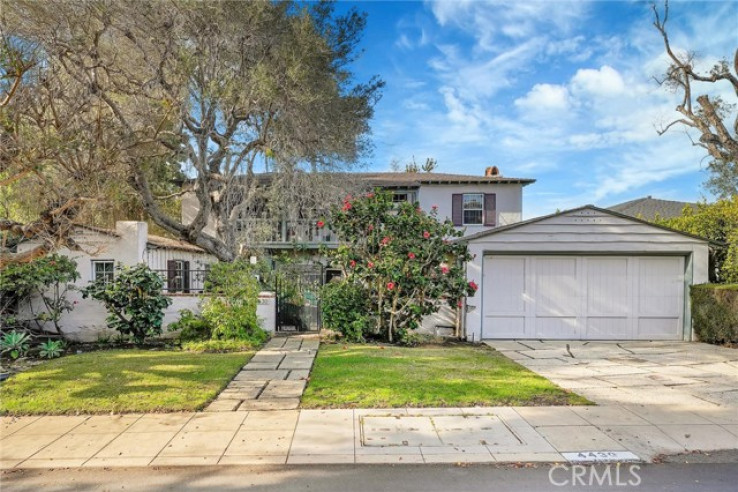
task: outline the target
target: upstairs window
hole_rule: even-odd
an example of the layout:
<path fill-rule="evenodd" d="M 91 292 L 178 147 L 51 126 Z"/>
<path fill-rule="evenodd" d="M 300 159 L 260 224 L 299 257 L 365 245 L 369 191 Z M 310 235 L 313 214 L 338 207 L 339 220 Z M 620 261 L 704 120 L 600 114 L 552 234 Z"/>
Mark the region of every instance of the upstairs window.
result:
<path fill-rule="evenodd" d="M 484 207 L 484 194 L 463 194 L 463 225 L 483 225 Z"/>
<path fill-rule="evenodd" d="M 92 280 L 96 281 L 101 278 L 105 283 L 109 283 L 113 281 L 114 277 L 114 260 L 92 260 Z"/>

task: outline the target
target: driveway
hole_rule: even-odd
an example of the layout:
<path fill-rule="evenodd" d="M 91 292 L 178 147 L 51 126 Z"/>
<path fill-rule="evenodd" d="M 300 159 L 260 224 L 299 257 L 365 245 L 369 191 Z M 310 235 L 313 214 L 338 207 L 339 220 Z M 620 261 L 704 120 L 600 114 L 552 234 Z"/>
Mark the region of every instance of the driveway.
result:
<path fill-rule="evenodd" d="M 600 405 L 660 405 L 675 409 L 700 412 L 721 409 L 738 409 L 738 350 L 693 342 L 606 342 L 525 340 L 521 341 L 491 341 L 485 342 L 510 358 L 566 389 L 571 390 Z"/>

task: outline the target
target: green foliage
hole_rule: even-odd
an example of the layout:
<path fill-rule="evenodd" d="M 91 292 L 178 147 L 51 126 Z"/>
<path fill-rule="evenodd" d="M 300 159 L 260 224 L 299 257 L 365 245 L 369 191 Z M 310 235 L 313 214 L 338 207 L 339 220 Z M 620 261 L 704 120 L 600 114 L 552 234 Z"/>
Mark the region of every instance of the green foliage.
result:
<path fill-rule="evenodd" d="M 132 267 L 125 267 L 119 264 L 116 268 L 116 274 L 113 282 L 107 282 L 102 277 L 82 290 L 84 298 L 90 297 L 100 301 L 104 304 L 109 314 L 106 319 L 108 327 L 118 331 L 123 336 L 129 336 L 137 343 L 142 343 L 146 337 L 153 337 L 161 334 L 164 309 L 172 303 L 171 299 L 163 294 L 163 281 L 159 275 L 143 263 Z"/>
<path fill-rule="evenodd" d="M 44 358 L 51 359 L 60 357 L 62 355 L 65 345 L 63 340 L 47 340 L 39 345 L 39 355 Z"/>
<path fill-rule="evenodd" d="M 370 300 L 365 288 L 361 284 L 345 280 L 338 282 L 332 282 L 325 285 L 321 292 L 321 313 L 324 327 L 343 334 L 348 341 L 357 342 L 363 341 L 370 328 L 370 320 L 368 315 L 370 311 Z"/>
<path fill-rule="evenodd" d="M 26 355 L 30 346 L 30 336 L 26 333 L 16 331 L 12 331 L 4 334 L 0 340 L 0 353 L 9 354 L 13 360 Z"/>
<path fill-rule="evenodd" d="M 180 342 L 200 341 L 210 339 L 212 335 L 212 326 L 200 316 L 194 314 L 192 311 L 185 309 L 180 312 L 180 319 L 168 325 L 168 331 L 179 331 L 178 338 Z"/>
<path fill-rule="evenodd" d="M 726 245 L 724 246 L 713 246 L 711 254 L 712 270 L 717 270 L 717 276 L 711 271 L 711 280 L 728 283 L 738 282 L 738 194 L 730 199 L 719 200 L 712 204 L 699 203 L 696 211 L 689 207 L 685 207 L 680 217 L 668 219 L 657 219 L 655 222 L 678 230 L 697 235 Z"/>
<path fill-rule="evenodd" d="M 182 350 L 190 352 L 220 353 L 233 352 L 240 352 L 253 350 L 259 347 L 265 340 L 257 340 L 253 338 L 245 340 L 215 340 L 189 341 L 182 344 Z"/>
<path fill-rule="evenodd" d="M 26 263 L 12 263 L 0 271 L 0 325 L 5 326 L 12 326 L 17 323 L 16 309 L 26 303 L 31 307 L 30 311 L 33 312 L 33 307 L 30 303 L 32 297 L 39 298 L 43 306 L 43 311 L 35 314 L 35 320 L 39 325 L 46 322 L 52 322 L 57 332 L 63 334 L 59 322 L 63 313 L 71 311 L 75 305 L 67 300 L 66 295 L 71 288 L 70 284 L 79 278 L 76 262 L 62 255 L 54 254 Z"/>
<path fill-rule="evenodd" d="M 358 198 L 346 197 L 342 207 L 336 207 L 331 211 L 332 220 L 329 226 L 345 242 L 333 254 L 334 262 L 344 270 L 349 282 L 365 285 L 370 304 L 370 310 L 376 319 L 378 331 L 391 341 L 398 335 L 402 338 L 403 334 L 418 327 L 423 316 L 437 312 L 442 300 L 453 306 L 460 304 L 463 297 L 474 295 L 477 285 L 467 282 L 464 264 L 472 259 L 465 244 L 453 240 L 464 235 L 449 221 L 439 222 L 435 206 L 430 214 L 424 212 L 414 203 L 393 204 L 391 193 L 377 191 Z"/>
<path fill-rule="evenodd" d="M 212 328 L 211 335 L 212 339 L 229 340 L 253 340 L 261 343 L 269 337 L 259 326 L 256 313 L 260 284 L 254 273 L 254 267 L 244 260 L 238 259 L 231 263 L 223 262 L 212 265 L 204 286 L 205 292 L 202 313 L 203 320 Z"/>
<path fill-rule="evenodd" d="M 691 286 L 692 313 L 694 329 L 700 341 L 717 344 L 738 344 L 738 284 L 728 285 L 721 285 L 704 284 Z"/>

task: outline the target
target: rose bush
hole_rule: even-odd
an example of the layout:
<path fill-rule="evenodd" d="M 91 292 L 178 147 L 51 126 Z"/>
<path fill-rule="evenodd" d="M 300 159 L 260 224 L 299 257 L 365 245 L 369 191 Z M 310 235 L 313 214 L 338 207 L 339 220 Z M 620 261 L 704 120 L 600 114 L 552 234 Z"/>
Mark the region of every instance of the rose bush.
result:
<path fill-rule="evenodd" d="M 332 209 L 330 226 L 341 238 L 343 243 L 333 254 L 333 262 L 343 269 L 348 281 L 358 283 L 366 287 L 372 319 L 376 319 L 377 331 L 391 342 L 420 326 L 422 318 L 439 310 L 443 300 L 455 308 L 465 296 L 473 296 L 478 286 L 466 281 L 465 263 L 471 260 L 466 244 L 453 240 L 463 235 L 449 220 L 438 221 L 436 207 L 429 213 L 424 212 L 414 203 L 392 203 L 392 193 L 378 191 L 361 197 L 346 197 L 342 205 Z"/>

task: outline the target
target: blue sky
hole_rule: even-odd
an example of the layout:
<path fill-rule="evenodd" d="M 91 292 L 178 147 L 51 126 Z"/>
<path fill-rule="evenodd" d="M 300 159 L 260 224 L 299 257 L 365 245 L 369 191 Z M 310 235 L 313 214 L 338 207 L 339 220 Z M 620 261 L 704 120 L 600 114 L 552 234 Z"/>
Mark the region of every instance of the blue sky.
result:
<path fill-rule="evenodd" d="M 530 217 L 589 203 L 606 206 L 647 195 L 667 199 L 691 201 L 711 198 L 702 187 L 707 162 L 701 149 L 692 147 L 687 135 L 679 129 L 660 137 L 654 128 L 673 119 L 679 96 L 659 86 L 651 77 L 662 74 L 667 64 L 648 2 L 624 1 L 473 1 L 431 2 L 341 2 L 339 9 L 355 6 L 368 13 L 368 24 L 363 41 L 364 55 L 353 65 L 360 81 L 378 73 L 387 83 L 372 124 L 375 151 L 368 168 L 388 171 L 391 160 L 424 162 L 426 157 L 437 158 L 440 172 L 482 174 L 486 166 L 496 164 L 505 176 L 537 178 L 538 182 L 525 188 L 524 215 Z M 672 2 L 668 27 L 674 49 L 697 51 L 702 67 L 709 68 L 716 60 L 731 56 L 738 45 L 738 1 L 686 2 Z M 724 92 L 728 101 L 734 101 L 729 92 Z"/>

